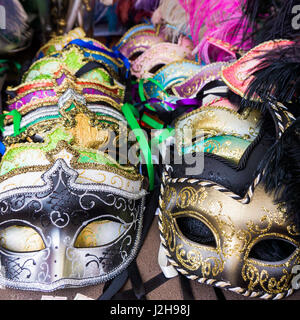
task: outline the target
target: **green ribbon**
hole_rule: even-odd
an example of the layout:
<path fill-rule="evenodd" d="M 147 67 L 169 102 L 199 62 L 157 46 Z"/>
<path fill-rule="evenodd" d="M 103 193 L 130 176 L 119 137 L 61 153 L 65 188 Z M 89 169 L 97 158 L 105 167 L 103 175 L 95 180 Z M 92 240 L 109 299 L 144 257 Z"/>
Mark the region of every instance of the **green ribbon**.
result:
<path fill-rule="evenodd" d="M 146 98 L 144 92 L 144 81 L 146 80 L 153 83 L 159 87 L 168 97 L 169 95 L 160 83 L 156 80 L 151 78 L 146 78 L 148 79 L 140 79 L 138 85 L 138 90 L 139 96 L 142 102 L 146 101 Z M 146 114 L 143 114 L 141 118 L 142 121 L 150 126 L 155 129 L 161 129 L 165 126 L 154 119 L 150 117 Z M 158 141 L 162 141 L 160 143 L 165 139 L 170 136 L 170 128 L 167 128 L 164 132 L 159 135 L 161 137 L 158 139 L 154 139 L 154 143 L 160 144 L 158 142 Z M 152 111 L 156 111 L 155 108 L 154 108 L 147 103 L 145 105 L 145 106 Z M 172 110 L 170 107 L 168 108 Z M 160 139 L 164 138 L 163 139 L 163 140 Z"/>
<path fill-rule="evenodd" d="M 11 116 L 13 117 L 14 137 L 18 135 L 23 131 L 26 129 L 24 127 L 23 130 L 20 130 L 20 126 L 22 117 L 18 110 L 14 109 L 8 113 L 2 114 L 0 114 L 0 128 L 1 132 L 4 132 L 4 121 L 7 116 Z"/>
<path fill-rule="evenodd" d="M 152 143 L 158 145 L 160 144 L 171 136 L 174 136 L 175 129 L 173 128 L 166 128 L 162 130 L 161 131 L 161 132 L 155 136 L 152 140 Z"/>
<path fill-rule="evenodd" d="M 148 116 L 145 112 L 142 116 L 141 120 L 146 123 L 150 126 L 155 129 L 161 129 L 165 126 L 163 124 L 158 122 L 154 119 L 149 116 Z"/>
<path fill-rule="evenodd" d="M 153 83 L 159 87 L 168 97 L 169 95 L 160 83 L 154 79 L 150 78 L 146 78 L 148 79 L 140 79 L 138 85 L 138 91 L 141 101 L 144 102 L 147 100 L 145 96 L 144 89 L 144 81 L 146 80 Z M 147 103 L 146 102 L 145 106 L 152 111 L 155 111 L 155 108 L 154 108 Z"/>
<path fill-rule="evenodd" d="M 148 171 L 149 183 L 149 187 L 150 191 L 153 191 L 154 187 L 154 168 L 152 160 L 152 156 L 150 147 L 146 137 L 135 117 L 134 106 L 128 103 L 124 103 L 122 107 L 122 111 L 124 115 L 127 120 L 130 127 L 133 131 L 141 148 L 141 150 L 143 154 L 146 161 L 147 171 Z"/>
<path fill-rule="evenodd" d="M 13 63 L 18 72 L 21 70 L 21 64 L 15 61 L 11 61 L 6 59 L 0 59 L 0 64 L 5 65 L 1 68 L 0 69 L 0 75 L 4 74 L 4 73 L 10 69 L 9 64 Z"/>

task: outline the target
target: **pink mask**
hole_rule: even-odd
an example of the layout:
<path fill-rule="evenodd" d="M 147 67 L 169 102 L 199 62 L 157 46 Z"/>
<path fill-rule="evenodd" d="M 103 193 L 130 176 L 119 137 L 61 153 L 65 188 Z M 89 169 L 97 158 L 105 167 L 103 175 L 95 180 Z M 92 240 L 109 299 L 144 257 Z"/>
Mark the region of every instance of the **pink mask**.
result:
<path fill-rule="evenodd" d="M 188 38 L 180 38 L 178 44 L 169 43 L 165 43 L 167 42 L 157 44 L 147 50 L 134 61 L 132 62 L 132 66 L 131 73 L 138 78 L 148 78 L 153 76 L 154 72 L 154 68 L 162 65 L 166 65 L 184 59 L 190 59 L 192 56 L 192 49 L 191 42 L 186 39 Z"/>
<path fill-rule="evenodd" d="M 253 78 L 252 74 L 256 71 L 259 64 L 261 60 L 258 58 L 265 54 L 267 51 L 286 46 L 290 45 L 294 42 L 287 40 L 275 40 L 265 42 L 257 46 L 249 51 L 241 58 L 232 64 L 222 70 L 221 75 L 223 80 L 232 91 L 242 97 L 244 97 L 251 82 L 252 82 Z"/>
<path fill-rule="evenodd" d="M 144 34 L 138 34 L 132 37 L 120 48 L 120 52 L 126 57 L 129 59 L 131 59 L 139 53 L 141 54 L 147 50 L 148 49 L 157 44 L 165 41 L 164 37 L 161 35 L 157 35 L 142 33 Z"/>

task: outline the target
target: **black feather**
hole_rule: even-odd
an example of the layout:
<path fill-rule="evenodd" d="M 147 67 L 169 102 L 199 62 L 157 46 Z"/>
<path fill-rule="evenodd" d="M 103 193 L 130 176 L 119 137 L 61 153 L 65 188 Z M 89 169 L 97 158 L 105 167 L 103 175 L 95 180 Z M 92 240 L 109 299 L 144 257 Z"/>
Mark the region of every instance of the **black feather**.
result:
<path fill-rule="evenodd" d="M 263 109 L 270 96 L 275 100 L 284 104 L 296 117 L 300 115 L 300 109 L 298 105 L 299 101 L 300 85 L 300 42 L 298 41 L 291 45 L 275 49 L 264 54 L 259 57 L 260 62 L 256 68 L 252 72 L 253 79 L 250 84 L 246 92 L 245 96 L 241 102 L 241 108 L 249 107 Z M 263 102 L 255 102 L 255 96 L 259 96 Z"/>
<path fill-rule="evenodd" d="M 259 168 L 260 173 L 264 170 L 263 182 L 267 192 L 274 192 L 275 196 L 275 201 L 278 203 L 284 203 L 289 214 L 296 217 L 297 225 L 300 229 L 300 116 L 288 127 L 279 140 L 276 141 L 266 154 L 263 159 Z"/>
<path fill-rule="evenodd" d="M 235 31 L 236 32 L 240 32 L 241 27 L 244 27 L 244 30 L 252 30 L 252 32 L 245 33 L 241 44 L 247 41 L 251 40 L 254 46 L 255 46 L 266 41 L 277 39 L 288 39 L 292 40 L 299 36 L 299 30 L 294 29 L 292 23 L 294 15 L 292 9 L 295 5 L 300 5 L 299 0 L 248 0 L 242 1 L 242 5 L 244 14 L 241 19 L 240 23 Z"/>
<path fill-rule="evenodd" d="M 293 27 L 292 21 L 294 16 L 293 11 L 293 7 L 300 4 L 299 0 L 283 0 L 279 1 L 273 1 L 273 6 L 270 7 L 269 11 L 269 15 L 266 19 L 259 23 L 254 38 L 255 44 L 259 44 L 266 41 L 277 39 L 288 39 L 293 40 L 299 35 L 299 31 Z"/>

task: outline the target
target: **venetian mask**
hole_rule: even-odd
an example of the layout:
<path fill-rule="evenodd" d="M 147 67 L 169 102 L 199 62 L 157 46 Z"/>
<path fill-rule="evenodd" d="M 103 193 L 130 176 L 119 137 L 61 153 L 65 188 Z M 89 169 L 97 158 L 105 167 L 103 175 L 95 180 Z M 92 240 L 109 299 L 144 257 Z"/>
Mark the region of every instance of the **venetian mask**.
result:
<path fill-rule="evenodd" d="M 262 160 L 272 147 L 275 142 L 279 140 L 295 119 L 283 105 L 270 101 L 266 105 L 266 112 L 247 108 L 241 111 L 217 100 L 178 118 L 175 129 L 178 143 L 176 152 L 183 157 L 187 155 L 202 158 L 202 167 L 188 175 L 186 169 L 193 166 L 183 158 L 181 164 L 175 163 L 165 166 L 162 180 L 159 213 L 159 225 L 162 247 L 169 264 L 185 276 L 200 283 L 226 289 L 245 296 L 267 299 L 279 299 L 291 295 L 294 290 L 292 286 L 293 267 L 300 263 L 300 236 L 296 213 L 288 211 L 285 203 L 277 203 L 275 192 L 266 192 L 263 181 L 266 168 L 261 167 Z M 237 66 L 237 70 L 243 67 L 243 63 L 235 63 L 228 69 L 224 68 L 223 72 L 225 76 Z M 186 138 L 185 129 L 189 129 L 192 137 Z M 227 77 L 227 81 L 236 79 Z"/>
<path fill-rule="evenodd" d="M 73 45 L 39 59 L 31 66 L 18 87 L 10 89 L 11 97 L 8 108 L 10 112 L 6 114 L 3 129 L 4 142 L 6 149 L 0 164 L 0 259 L 1 263 L 0 280 L 1 285 L 19 289 L 50 291 L 62 288 L 90 285 L 110 280 L 122 272 L 135 258 L 140 244 L 143 225 L 143 214 L 147 189 L 144 178 L 139 172 L 137 166 L 129 164 L 125 156 L 129 147 L 124 143 L 128 140 L 127 123 L 121 111 L 121 106 L 124 96 L 124 88 L 116 81 L 111 72 L 114 66 L 118 66 L 122 62 L 109 56 L 112 65 L 105 64 L 108 57 L 105 53 L 101 61 L 100 53 L 96 65 L 79 76 L 77 72 L 91 61 L 79 46 Z M 82 36 L 81 41 L 89 41 Z"/>

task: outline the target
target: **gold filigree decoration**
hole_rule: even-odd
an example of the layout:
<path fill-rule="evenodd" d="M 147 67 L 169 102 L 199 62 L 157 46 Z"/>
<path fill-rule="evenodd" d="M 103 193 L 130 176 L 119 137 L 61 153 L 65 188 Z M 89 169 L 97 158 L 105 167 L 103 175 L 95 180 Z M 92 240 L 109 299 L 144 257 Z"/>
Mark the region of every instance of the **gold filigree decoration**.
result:
<path fill-rule="evenodd" d="M 209 277 L 211 276 L 216 277 L 219 273 L 223 272 L 224 268 L 224 260 L 220 259 L 216 257 L 210 257 L 202 261 L 202 273 L 203 277 Z"/>
<path fill-rule="evenodd" d="M 173 199 L 174 201 L 174 205 L 176 202 L 176 197 L 177 193 L 175 188 L 168 185 L 168 186 L 165 187 L 164 192 L 163 199 L 161 202 L 161 208 L 164 212 L 165 209 L 170 209 L 172 205 Z M 168 211 L 167 211 L 165 212 L 170 212 Z"/>
<path fill-rule="evenodd" d="M 278 279 L 274 277 L 270 276 L 269 272 L 265 269 L 259 270 L 255 265 L 246 263 L 242 269 L 242 276 L 244 281 L 248 282 L 248 290 L 253 291 L 263 290 L 265 292 L 272 294 L 282 293 L 283 292 L 289 290 L 292 276 L 294 276 L 286 269 L 282 269 L 281 275 Z"/>
<path fill-rule="evenodd" d="M 176 203 L 177 207 L 184 209 L 191 206 L 196 207 L 201 205 L 205 199 L 207 195 L 205 192 L 205 188 L 203 187 L 202 187 L 198 190 L 192 187 L 185 187 L 180 190 L 180 191 L 177 196 Z"/>
<path fill-rule="evenodd" d="M 187 251 L 185 250 L 183 245 L 181 244 L 176 246 L 176 257 L 179 262 L 187 269 L 192 271 L 196 271 L 197 270 L 201 267 L 202 263 L 202 257 L 199 251 L 195 249 Z"/>
<path fill-rule="evenodd" d="M 162 222 L 162 233 L 165 240 L 168 246 L 168 249 L 172 252 L 174 252 L 176 247 L 176 243 L 175 232 L 173 224 L 171 223 L 167 217 L 171 213 L 166 213 L 168 214 L 163 214 L 161 218 Z"/>
<path fill-rule="evenodd" d="M 201 272 L 203 277 L 208 277 L 212 276 L 215 277 L 224 270 L 224 262 L 221 258 L 211 256 L 204 259 L 200 251 L 196 249 L 188 250 L 184 248 L 183 244 L 176 245 L 176 258 L 180 263 L 183 266 L 188 270 L 193 271 L 198 271 L 201 267 Z"/>

